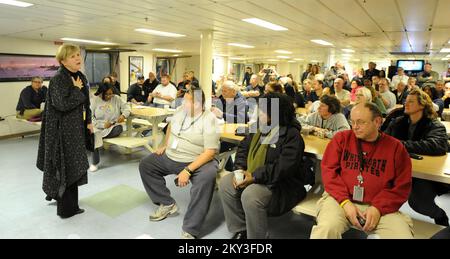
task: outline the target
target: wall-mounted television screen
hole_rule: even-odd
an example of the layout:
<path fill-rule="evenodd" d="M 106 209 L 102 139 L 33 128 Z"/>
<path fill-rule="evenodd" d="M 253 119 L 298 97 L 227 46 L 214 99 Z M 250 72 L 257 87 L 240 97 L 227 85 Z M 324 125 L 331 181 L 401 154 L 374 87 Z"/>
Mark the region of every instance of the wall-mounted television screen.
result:
<path fill-rule="evenodd" d="M 30 81 L 32 77 L 37 76 L 41 76 L 44 80 L 48 80 L 53 77 L 56 73 L 60 65 L 56 60 L 54 56 L 31 55 L 15 54 L 0 54 L 0 82 L 28 81 Z"/>
<path fill-rule="evenodd" d="M 406 72 L 422 72 L 424 69 L 425 61 L 423 60 L 398 60 L 397 63 L 397 67 L 402 67 L 405 71 Z"/>

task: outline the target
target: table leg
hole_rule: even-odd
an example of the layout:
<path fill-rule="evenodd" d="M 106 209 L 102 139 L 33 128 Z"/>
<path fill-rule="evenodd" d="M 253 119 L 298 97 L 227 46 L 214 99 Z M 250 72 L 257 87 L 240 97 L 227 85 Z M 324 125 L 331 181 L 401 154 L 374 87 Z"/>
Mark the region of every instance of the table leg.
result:
<path fill-rule="evenodd" d="M 126 125 L 127 129 L 126 135 L 127 137 L 131 137 L 132 135 L 133 127 L 132 129 L 132 124 L 133 116 L 129 116 L 126 121 Z"/>

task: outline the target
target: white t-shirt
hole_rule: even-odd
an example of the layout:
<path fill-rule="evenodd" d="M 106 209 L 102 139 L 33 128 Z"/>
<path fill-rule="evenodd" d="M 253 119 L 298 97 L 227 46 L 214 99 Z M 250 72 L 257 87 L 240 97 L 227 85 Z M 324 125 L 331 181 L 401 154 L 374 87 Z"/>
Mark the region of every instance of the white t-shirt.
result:
<path fill-rule="evenodd" d="M 348 90 L 342 89 L 342 91 L 338 92 L 336 89 L 335 95 L 339 101 L 343 102 L 344 101 L 349 100 L 350 102 L 350 92 Z"/>
<path fill-rule="evenodd" d="M 401 76 L 397 75 L 395 75 L 392 80 L 391 87 L 392 91 L 393 90 L 397 89 L 397 85 L 401 82 L 403 82 L 407 87 L 408 83 L 409 77 L 405 75 Z"/>
<path fill-rule="evenodd" d="M 175 100 L 177 96 L 177 91 L 176 87 L 171 84 L 166 85 L 168 86 L 164 86 L 161 84 L 157 86 L 153 92 L 154 93 L 159 93 L 163 96 L 169 96 L 173 98 Z M 170 102 L 160 98 L 155 97 L 153 102 L 157 104 L 166 105 L 170 105 L 174 102 Z"/>
<path fill-rule="evenodd" d="M 183 109 L 178 109 L 171 120 L 171 132 L 168 145 L 166 151 L 166 155 L 171 159 L 177 162 L 190 163 L 196 160 L 198 156 L 208 149 L 215 149 L 219 151 L 220 142 L 219 144 L 220 134 L 217 129 L 218 127 L 218 122 L 215 115 L 209 111 L 205 111 L 200 115 L 193 118 L 191 116 L 187 116 Z"/>

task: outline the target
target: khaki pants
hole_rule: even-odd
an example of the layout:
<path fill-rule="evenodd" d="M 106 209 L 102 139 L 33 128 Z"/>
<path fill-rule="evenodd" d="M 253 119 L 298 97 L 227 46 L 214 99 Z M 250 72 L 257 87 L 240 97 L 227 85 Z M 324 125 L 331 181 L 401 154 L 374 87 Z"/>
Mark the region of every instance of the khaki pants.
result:
<path fill-rule="evenodd" d="M 38 109 L 27 109 L 29 110 L 25 110 L 23 115 L 21 115 L 19 111 L 16 113 L 16 117 L 19 119 L 29 120 L 30 119 L 37 116 L 40 116 L 42 112 L 42 110 Z"/>
<path fill-rule="evenodd" d="M 335 199 L 327 193 L 325 192 L 317 204 L 317 225 L 314 226 L 311 233 L 311 239 L 341 239 L 343 234 L 352 226 L 346 217 L 344 211 Z M 374 234 L 384 239 L 409 239 L 413 238 L 412 221 L 410 217 L 399 212 L 388 214 L 381 217 L 378 225 L 372 233 L 366 233 L 370 235 Z M 364 211 L 370 206 L 366 205 L 355 204 L 359 210 Z"/>

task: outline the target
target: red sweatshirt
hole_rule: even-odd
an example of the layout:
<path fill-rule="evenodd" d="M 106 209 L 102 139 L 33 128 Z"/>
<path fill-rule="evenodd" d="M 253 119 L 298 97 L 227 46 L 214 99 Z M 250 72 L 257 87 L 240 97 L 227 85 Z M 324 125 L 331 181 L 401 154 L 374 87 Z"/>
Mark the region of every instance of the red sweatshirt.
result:
<path fill-rule="evenodd" d="M 363 173 L 364 182 L 361 187 L 364 187 L 364 203 L 369 204 L 375 207 L 380 211 L 381 215 L 389 214 L 398 211 L 401 206 L 407 201 L 411 190 L 412 180 L 412 167 L 409 155 L 401 142 L 388 135 L 382 133 L 376 144 L 362 141 L 362 150 L 366 155 L 364 156 L 366 161 Z M 327 147 L 321 163 L 323 183 L 326 191 L 340 203 L 347 199 L 352 200 L 354 186 L 358 185 L 359 165 L 357 139 L 353 131 L 349 130 L 337 133 Z"/>

